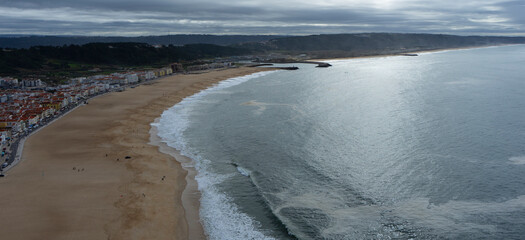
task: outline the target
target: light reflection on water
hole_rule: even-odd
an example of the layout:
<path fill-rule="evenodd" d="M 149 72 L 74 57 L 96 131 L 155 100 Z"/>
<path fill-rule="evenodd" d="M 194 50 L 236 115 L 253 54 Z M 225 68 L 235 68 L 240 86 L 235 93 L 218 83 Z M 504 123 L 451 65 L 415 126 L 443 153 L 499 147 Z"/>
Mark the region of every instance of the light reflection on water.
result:
<path fill-rule="evenodd" d="M 166 141 L 185 141 L 185 149 L 201 166 L 201 183 L 213 187 L 216 193 L 224 194 L 240 213 L 244 213 L 252 219 L 251 228 L 267 237 L 310 239 L 444 239 L 516 239 L 525 234 L 525 187 L 525 167 L 523 159 L 525 152 L 525 100 L 522 64 L 525 60 L 525 46 L 506 47 L 424 54 L 417 57 L 391 57 L 334 61 L 329 69 L 318 69 L 311 65 L 298 65 L 301 70 L 276 72 L 227 88 L 226 94 L 213 94 L 213 90 L 196 101 L 182 104 L 190 112 L 177 112 L 187 117 L 188 124 L 178 137 L 163 136 Z M 178 122 L 165 119 L 166 130 Z M 213 181 L 211 176 L 220 176 L 221 181 Z M 226 220 L 209 218 L 210 223 Z"/>

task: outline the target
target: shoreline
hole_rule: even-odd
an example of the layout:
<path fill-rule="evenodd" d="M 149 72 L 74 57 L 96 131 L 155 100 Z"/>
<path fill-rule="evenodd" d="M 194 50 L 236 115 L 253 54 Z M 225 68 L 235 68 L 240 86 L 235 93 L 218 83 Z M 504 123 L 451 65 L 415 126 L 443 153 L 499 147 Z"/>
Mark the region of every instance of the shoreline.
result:
<path fill-rule="evenodd" d="M 478 49 L 485 48 L 499 47 L 519 45 L 525 45 L 525 44 L 502 44 L 498 45 L 477 46 L 467 47 L 449 48 L 429 50 L 412 51 L 408 51 L 401 54 L 389 54 L 373 55 L 365 56 L 349 57 L 318 59 L 317 58 L 311 59 L 305 61 L 320 62 L 326 61 L 347 60 L 353 59 L 372 58 L 390 57 L 394 56 L 415 57 L 418 57 L 416 56 L 407 56 L 402 54 L 412 54 L 431 53 L 460 50 Z"/>
<path fill-rule="evenodd" d="M 182 193 L 182 205 L 185 211 L 185 218 L 188 225 L 188 239 L 206 239 L 206 234 L 201 225 L 199 212 L 201 192 L 198 189 L 198 184 L 195 178 L 197 171 L 193 166 L 186 165 L 193 162 L 193 160 L 185 156 L 180 154 L 180 151 L 174 148 L 170 147 L 157 135 L 159 129 L 153 124 L 151 124 L 150 137 L 150 145 L 157 146 L 160 152 L 172 156 L 175 160 L 179 162 L 181 166 L 187 173 L 185 177 L 186 185 Z M 158 123 L 160 117 L 155 119 L 154 123 Z"/>
<path fill-rule="evenodd" d="M 89 105 L 83 105 L 40 130 L 26 140 L 20 164 L 9 171 L 9 175 L 0 181 L 3 196 L 0 200 L 0 204 L 5 207 L 2 212 L 2 218 L 11 226 L 2 232 L 2 236 L 9 239 L 187 239 L 189 235 L 201 237 L 205 234 L 195 235 L 187 220 L 192 211 L 184 209 L 184 202 L 194 204 L 196 198 L 182 199 L 188 173 L 174 157 L 160 152 L 158 146 L 151 145 L 151 123 L 165 111 L 183 99 L 226 79 L 273 69 L 241 67 L 199 74 L 177 75 L 159 79 L 126 91 L 109 93 L 90 100 Z"/>
<path fill-rule="evenodd" d="M 50 121 L 39 127 L 34 131 L 30 132 L 28 135 L 23 137 L 19 139 L 19 143 L 17 148 L 15 151 L 15 156 L 13 162 L 6 167 L 1 170 L 6 173 L 11 169 L 15 167 L 22 159 L 23 147 L 26 140 L 31 136 L 59 119 L 70 113 L 79 107 L 86 105 L 85 103 L 80 103 L 73 108 L 68 110 L 66 110 L 57 117 L 54 118 Z M 124 89 L 131 87 L 133 88 L 142 85 L 146 85 L 169 76 L 164 76 L 153 80 L 132 85 L 124 86 Z M 82 101 L 89 101 L 98 97 L 99 97 L 110 93 L 114 91 L 107 91 L 102 93 L 91 96 Z"/>

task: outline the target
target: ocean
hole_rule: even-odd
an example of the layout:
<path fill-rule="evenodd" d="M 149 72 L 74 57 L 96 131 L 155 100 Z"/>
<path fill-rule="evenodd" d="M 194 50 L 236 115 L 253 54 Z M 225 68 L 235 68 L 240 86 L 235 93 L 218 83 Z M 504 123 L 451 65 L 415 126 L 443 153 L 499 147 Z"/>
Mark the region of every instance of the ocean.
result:
<path fill-rule="evenodd" d="M 396 56 L 335 60 L 328 61 L 334 66 L 320 69 L 308 64 L 294 64 L 301 69 L 294 71 L 271 71 L 230 79 L 186 99 L 163 113 L 158 124 L 159 136 L 169 145 L 195 161 L 189 165 L 196 168 L 201 200 L 200 218 L 209 239 L 522 239 L 525 235 L 525 67 L 525 45 L 508 46 L 423 53 L 416 57 Z"/>

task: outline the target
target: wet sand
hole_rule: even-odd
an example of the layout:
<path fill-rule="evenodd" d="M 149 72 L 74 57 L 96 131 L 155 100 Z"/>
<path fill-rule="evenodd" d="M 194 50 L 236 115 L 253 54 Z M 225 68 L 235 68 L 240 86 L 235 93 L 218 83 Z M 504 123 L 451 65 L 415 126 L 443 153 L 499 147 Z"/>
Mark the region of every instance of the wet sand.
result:
<path fill-rule="evenodd" d="M 1 239 L 190 239 L 202 239 L 205 235 L 198 221 L 198 197 L 195 182 L 191 182 L 193 173 L 188 173 L 173 156 L 177 154 L 168 148 L 159 150 L 159 141 L 150 125 L 165 110 L 183 99 L 222 80 L 271 69 L 257 68 L 240 68 L 196 74 L 171 76 L 122 92 L 110 93 L 90 100 L 88 105 L 81 106 L 72 112 L 54 122 L 29 138 L 25 144 L 21 163 L 8 172 L 5 178 L 0 179 L 0 218 L 3 223 Z M 187 184 L 187 178 L 191 185 L 182 196 Z"/>

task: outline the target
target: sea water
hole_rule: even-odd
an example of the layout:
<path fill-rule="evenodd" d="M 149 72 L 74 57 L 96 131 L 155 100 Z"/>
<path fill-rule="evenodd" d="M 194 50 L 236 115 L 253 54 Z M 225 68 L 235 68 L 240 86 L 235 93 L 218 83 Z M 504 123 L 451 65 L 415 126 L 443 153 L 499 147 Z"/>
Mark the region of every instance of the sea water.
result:
<path fill-rule="evenodd" d="M 416 56 L 393 56 L 329 61 L 334 67 L 320 68 L 306 64 L 296 64 L 300 69 L 296 71 L 271 71 L 230 79 L 186 99 L 163 113 L 158 125 L 159 134 L 168 145 L 177 149 L 194 160 L 199 188 L 202 194 L 200 216 L 209 239 L 519 239 L 525 236 L 525 67 L 525 45 L 510 46 L 426 53 Z"/>

